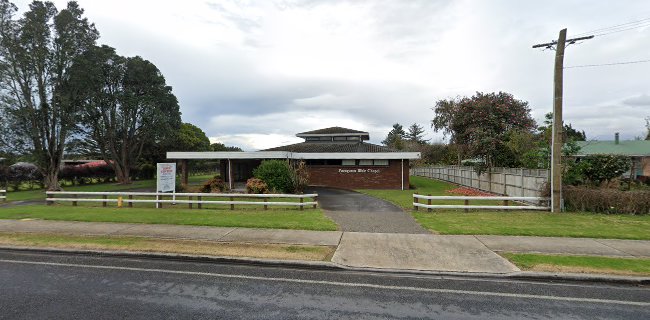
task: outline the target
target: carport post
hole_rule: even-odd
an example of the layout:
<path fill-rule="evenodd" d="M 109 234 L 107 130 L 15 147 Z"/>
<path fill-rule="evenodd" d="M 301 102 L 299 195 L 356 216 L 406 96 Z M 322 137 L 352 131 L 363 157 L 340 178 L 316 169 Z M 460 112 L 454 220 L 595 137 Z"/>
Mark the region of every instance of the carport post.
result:
<path fill-rule="evenodd" d="M 232 169 L 231 160 L 229 159 L 227 159 L 228 163 L 228 173 L 229 189 L 232 190 L 233 188 L 232 173 Z"/>

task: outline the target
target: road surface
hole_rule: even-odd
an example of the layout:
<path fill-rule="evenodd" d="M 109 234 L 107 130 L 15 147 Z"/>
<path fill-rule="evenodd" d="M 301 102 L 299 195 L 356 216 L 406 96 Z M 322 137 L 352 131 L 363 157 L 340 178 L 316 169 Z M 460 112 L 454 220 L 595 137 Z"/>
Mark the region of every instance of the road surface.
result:
<path fill-rule="evenodd" d="M 481 278 L 428 276 L 330 270 L 297 269 L 293 268 L 212 263 L 206 262 L 43 253 L 0 250 L 0 318 L 7 319 L 170 319 L 174 318 L 211 319 L 507 319 L 650 319 L 650 288 L 624 285 L 577 283 L 552 283 Z"/>

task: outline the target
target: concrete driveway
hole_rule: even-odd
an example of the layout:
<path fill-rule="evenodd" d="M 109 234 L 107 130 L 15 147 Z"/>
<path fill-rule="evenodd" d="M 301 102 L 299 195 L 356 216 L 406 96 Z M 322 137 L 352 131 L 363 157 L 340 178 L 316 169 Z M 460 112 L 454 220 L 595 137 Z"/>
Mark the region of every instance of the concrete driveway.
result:
<path fill-rule="evenodd" d="M 391 233 L 428 234 L 429 232 L 423 228 L 414 220 L 412 216 L 405 212 L 399 207 L 387 201 L 349 190 L 320 187 L 311 187 L 306 191 L 318 193 L 318 201 L 320 206 L 326 215 L 337 223 L 342 231 L 360 232 Z"/>

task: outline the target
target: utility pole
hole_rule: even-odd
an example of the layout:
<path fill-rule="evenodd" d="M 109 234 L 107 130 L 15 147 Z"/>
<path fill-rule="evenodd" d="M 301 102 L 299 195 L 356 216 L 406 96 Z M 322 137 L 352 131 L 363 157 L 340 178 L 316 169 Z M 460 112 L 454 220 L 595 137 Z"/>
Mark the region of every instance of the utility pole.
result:
<path fill-rule="evenodd" d="M 548 43 L 533 45 L 532 48 L 544 48 L 553 49 L 555 46 L 556 53 L 555 57 L 554 76 L 553 122 L 552 131 L 551 160 L 551 212 L 561 212 L 562 208 L 562 172 L 561 163 L 563 140 L 562 142 L 563 132 L 562 103 L 563 91 L 563 64 L 565 47 L 567 43 L 573 44 L 577 41 L 591 39 L 595 36 L 590 36 L 570 39 L 566 39 L 567 28 L 559 31 L 558 40 Z"/>

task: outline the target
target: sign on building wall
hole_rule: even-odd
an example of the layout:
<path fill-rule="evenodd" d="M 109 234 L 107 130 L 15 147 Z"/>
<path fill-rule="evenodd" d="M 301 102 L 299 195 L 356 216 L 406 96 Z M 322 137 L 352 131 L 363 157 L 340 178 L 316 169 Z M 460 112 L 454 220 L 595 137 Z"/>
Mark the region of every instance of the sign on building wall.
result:
<path fill-rule="evenodd" d="M 157 163 L 157 192 L 174 192 L 176 183 L 176 163 Z"/>

